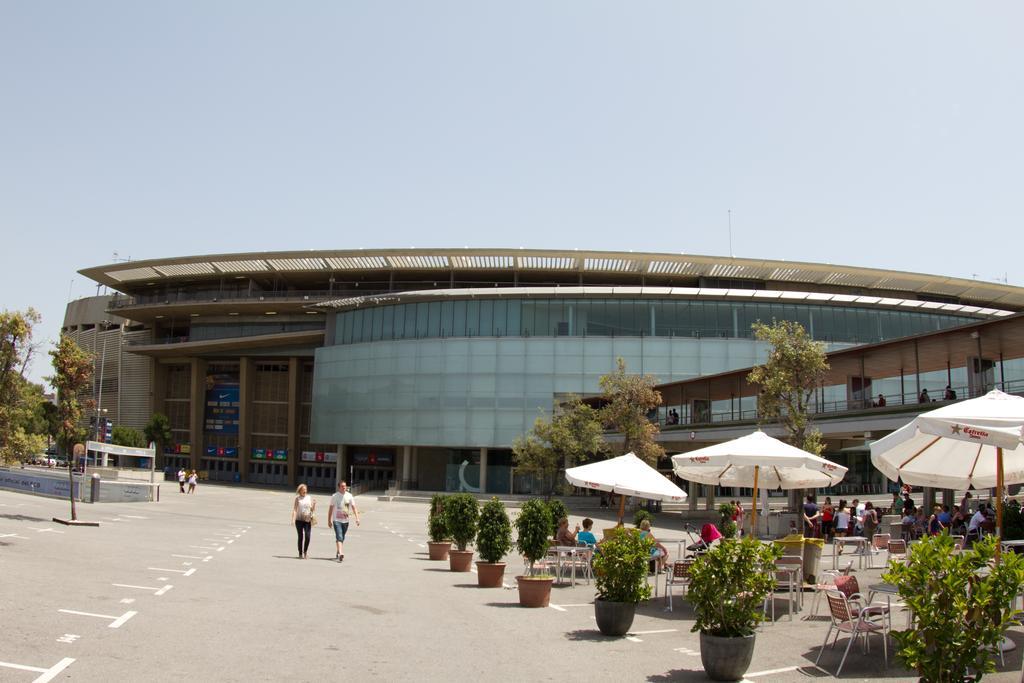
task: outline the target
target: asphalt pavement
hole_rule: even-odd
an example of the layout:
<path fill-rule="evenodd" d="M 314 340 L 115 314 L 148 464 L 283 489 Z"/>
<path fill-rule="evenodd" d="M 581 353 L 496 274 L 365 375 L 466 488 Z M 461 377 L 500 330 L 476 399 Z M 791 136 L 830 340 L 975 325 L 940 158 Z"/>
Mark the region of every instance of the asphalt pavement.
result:
<path fill-rule="evenodd" d="M 290 514 L 293 493 L 201 484 L 195 495 L 180 495 L 173 484 L 164 484 L 160 503 L 79 504 L 80 518 L 101 522 L 99 527 L 66 527 L 50 520 L 68 515 L 68 502 L 0 490 L 0 624 L 0 681 L 122 681 L 403 680 L 703 681 L 698 634 L 690 632 L 694 615 L 686 601 L 675 599 L 675 611 L 666 612 L 662 593 L 640 608 L 629 636 L 608 639 L 597 632 L 593 615 L 594 587 L 584 581 L 555 587 L 548 609 L 519 608 L 514 576 L 524 570 L 521 558 L 509 556 L 504 588 L 477 589 L 475 573 L 450 573 L 446 563 L 428 561 L 425 535 L 427 506 L 423 503 L 379 501 L 370 495 L 356 497 L 363 525 L 351 526 L 343 564 L 334 560 L 333 532 L 325 524 L 315 528 L 308 559 L 299 559 Z M 783 593 L 776 602 L 776 621 L 761 627 L 747 681 L 831 679 L 846 641 L 823 655 L 820 670 L 813 665 L 828 626 L 823 606 L 818 618 L 808 618 L 813 596 L 807 592 L 803 610 L 789 620 Z M 842 680 L 914 681 L 891 655 L 886 666 L 877 636 L 868 655 L 854 647 L 843 670 Z M 990 681 L 1020 681 L 1024 632 L 1019 627 L 1009 634 L 1017 646 Z M 654 531 L 663 541 L 684 538 L 670 519 L 658 516 Z M 880 569 L 855 569 L 862 587 L 879 580 Z M 325 518 L 329 497 L 316 494 L 321 518 Z M 822 564 L 832 566 L 830 545 Z M 607 521 L 594 516 L 599 530 Z"/>

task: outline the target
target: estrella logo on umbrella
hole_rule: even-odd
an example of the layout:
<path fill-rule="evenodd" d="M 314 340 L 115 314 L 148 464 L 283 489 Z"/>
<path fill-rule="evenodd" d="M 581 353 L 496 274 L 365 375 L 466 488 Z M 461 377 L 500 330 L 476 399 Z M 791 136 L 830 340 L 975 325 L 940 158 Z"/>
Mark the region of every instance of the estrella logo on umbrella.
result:
<path fill-rule="evenodd" d="M 986 431 L 968 426 L 962 426 L 958 424 L 953 424 L 951 428 L 952 433 L 958 435 L 962 433 L 967 436 L 973 439 L 986 439 L 991 435 Z"/>
<path fill-rule="evenodd" d="M 705 464 L 709 462 L 710 458 L 707 456 L 696 456 L 694 457 L 690 457 L 689 460 L 694 463 Z"/>

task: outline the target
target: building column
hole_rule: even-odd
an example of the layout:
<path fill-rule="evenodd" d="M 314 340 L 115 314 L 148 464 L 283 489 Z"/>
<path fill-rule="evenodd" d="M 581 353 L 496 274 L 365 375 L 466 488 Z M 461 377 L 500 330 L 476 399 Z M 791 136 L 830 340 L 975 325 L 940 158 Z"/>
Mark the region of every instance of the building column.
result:
<path fill-rule="evenodd" d="M 936 500 L 936 490 L 931 487 L 924 487 L 924 493 L 923 504 L 926 514 L 930 515 L 934 507 Z"/>
<path fill-rule="evenodd" d="M 335 483 L 335 489 L 338 483 L 343 480 L 347 481 L 351 488 L 352 483 L 349 479 L 345 469 L 345 465 L 347 446 L 342 444 L 338 444 L 337 451 L 338 455 L 337 457 Z"/>
<path fill-rule="evenodd" d="M 149 413 L 150 417 L 157 412 L 167 416 L 165 400 L 166 396 L 166 381 L 167 371 L 166 366 L 159 363 L 152 357 L 149 361 L 152 383 L 152 389 L 150 395 L 150 408 Z M 171 444 L 161 444 L 157 447 L 161 449 L 157 454 L 157 469 L 161 469 L 167 465 L 164 449 Z"/>
<path fill-rule="evenodd" d="M 239 402 L 238 462 L 240 482 L 244 483 L 248 481 L 249 466 L 251 461 L 252 439 L 252 401 L 255 373 L 255 365 L 253 359 L 248 357 L 240 357 L 239 362 Z"/>
<path fill-rule="evenodd" d="M 288 388 L 287 442 L 287 461 L 289 486 L 293 488 L 297 485 L 298 465 L 300 461 L 299 444 L 299 406 L 298 399 L 301 368 L 299 358 L 293 356 L 289 361 Z"/>
<path fill-rule="evenodd" d="M 950 489 L 942 489 L 942 501 L 943 505 L 948 506 L 951 512 L 953 506 L 958 503 L 955 499 L 955 494 L 954 490 Z"/>
<path fill-rule="evenodd" d="M 485 494 L 487 490 L 486 487 L 487 471 L 488 449 L 485 447 L 480 448 L 480 463 L 479 486 L 481 494 Z"/>
<path fill-rule="evenodd" d="M 706 510 L 711 511 L 715 511 L 715 489 L 714 485 L 706 485 L 707 494 L 706 495 Z"/>
<path fill-rule="evenodd" d="M 206 385 L 207 363 L 204 359 L 194 358 L 191 361 L 190 394 L 190 454 L 191 468 L 198 470 L 200 466 L 200 458 L 204 450 L 204 428 L 206 396 Z"/>
<path fill-rule="evenodd" d="M 696 512 L 698 508 L 699 486 L 696 482 L 688 482 L 688 503 L 690 512 Z"/>
<path fill-rule="evenodd" d="M 407 445 L 402 447 L 402 469 L 401 482 L 399 486 L 400 489 L 408 489 L 411 484 L 411 469 L 412 447 Z"/>
<path fill-rule="evenodd" d="M 418 488 L 418 462 L 419 456 L 417 447 L 413 447 L 412 450 L 413 455 L 411 465 L 411 472 L 412 482 L 416 484 L 416 488 Z"/>

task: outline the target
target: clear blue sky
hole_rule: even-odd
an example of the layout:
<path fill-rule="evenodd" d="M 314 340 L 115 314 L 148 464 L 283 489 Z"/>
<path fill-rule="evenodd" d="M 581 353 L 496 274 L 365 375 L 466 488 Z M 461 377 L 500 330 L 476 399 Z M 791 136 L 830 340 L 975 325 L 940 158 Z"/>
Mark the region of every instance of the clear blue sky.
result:
<path fill-rule="evenodd" d="M 601 0 L 490 2 L 228 2 L 68 2 L 4 0 L 0 2 L 0 219 L 4 236 L 0 308 L 41 310 L 40 340 L 56 338 L 67 300 L 96 292 L 76 270 L 122 258 L 286 249 L 461 246 L 603 249 L 728 254 L 727 210 L 732 209 L 734 255 L 865 265 L 1024 284 L 1020 271 L 1024 137 L 1024 4 L 1017 2 L 606 2 Z M 45 356 L 35 362 L 34 378 L 50 373 Z"/>

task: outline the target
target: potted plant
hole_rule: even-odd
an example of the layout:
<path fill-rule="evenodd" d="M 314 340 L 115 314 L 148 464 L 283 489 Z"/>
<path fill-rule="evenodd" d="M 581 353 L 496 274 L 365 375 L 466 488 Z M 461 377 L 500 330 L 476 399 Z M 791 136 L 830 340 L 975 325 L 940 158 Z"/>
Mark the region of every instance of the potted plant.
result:
<path fill-rule="evenodd" d="M 892 562 L 882 579 L 897 586 L 900 598 L 914 615 L 914 627 L 908 630 L 891 632 L 897 644 L 897 657 L 925 681 L 945 681 L 979 680 L 985 672 L 994 672 L 994 658 L 1005 631 L 1017 622 L 1013 603 L 1024 581 L 1024 559 L 1013 553 L 1004 553 L 998 562 L 994 562 L 997 540 L 993 535 L 976 542 L 971 549 L 958 553 L 954 552 L 954 541 L 947 533 L 925 538 L 914 544 L 906 564 Z M 974 678 L 967 676 L 972 670 Z"/>
<path fill-rule="evenodd" d="M 552 522 L 549 507 L 540 499 L 531 499 L 523 504 L 519 515 L 515 522 L 517 533 L 516 547 L 528 562 L 528 574 L 516 577 L 518 585 L 520 604 L 525 607 L 546 607 L 549 603 L 551 586 L 554 578 L 549 574 L 539 575 L 535 574 L 535 563 L 546 556 Z"/>
<path fill-rule="evenodd" d="M 445 503 L 444 512 L 448 531 L 453 540 L 456 548 L 449 551 L 450 571 L 469 572 L 472 563 L 473 551 L 467 549 L 467 545 L 473 541 L 476 535 L 479 516 L 479 503 L 471 493 L 459 493 L 448 497 Z"/>
<path fill-rule="evenodd" d="M 595 615 L 598 627 L 602 634 L 621 637 L 627 633 L 634 619 L 636 606 L 640 601 L 650 598 L 651 588 L 647 581 L 647 572 L 652 544 L 650 537 L 642 537 L 636 529 L 617 528 L 602 542 L 600 553 L 595 555 L 593 563 L 598 595 L 595 601 Z"/>
<path fill-rule="evenodd" d="M 476 540 L 476 545 L 480 560 L 476 562 L 479 587 L 501 587 L 506 564 L 502 560 L 512 547 L 511 524 L 503 504 L 495 497 L 482 506 Z"/>
<path fill-rule="evenodd" d="M 712 680 L 728 681 L 741 679 L 749 666 L 753 651 L 756 627 L 763 618 L 762 608 L 765 598 L 776 589 L 773 566 L 783 550 L 773 544 L 764 544 L 750 536 L 740 539 L 724 539 L 699 558 L 691 569 L 691 578 L 687 598 L 695 605 L 696 621 L 691 631 L 700 631 L 701 657 L 705 671 Z"/>
<path fill-rule="evenodd" d="M 431 499 L 428 517 L 428 551 L 430 560 L 447 560 L 451 544 L 444 512 L 446 496 L 442 494 L 434 494 Z"/>

